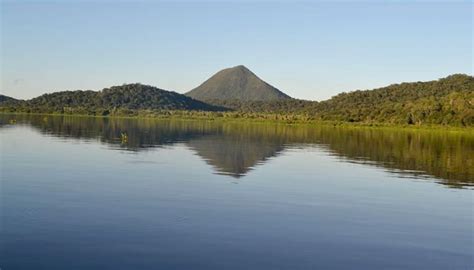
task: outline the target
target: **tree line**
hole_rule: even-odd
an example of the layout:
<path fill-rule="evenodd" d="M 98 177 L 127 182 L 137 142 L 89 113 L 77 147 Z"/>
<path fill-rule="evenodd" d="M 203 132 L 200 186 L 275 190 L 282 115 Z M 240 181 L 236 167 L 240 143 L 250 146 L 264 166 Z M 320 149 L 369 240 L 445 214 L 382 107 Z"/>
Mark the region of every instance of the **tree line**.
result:
<path fill-rule="evenodd" d="M 433 81 L 396 84 L 372 90 L 359 90 L 337 95 L 328 100 L 322 102 L 293 99 L 286 99 L 270 101 L 208 100 L 201 102 L 180 94 L 141 84 L 132 84 L 110 87 L 98 92 L 92 91 L 66 91 L 47 94 L 25 101 L 10 99 L 4 96 L 0 100 L 0 111 L 9 112 L 75 114 L 96 115 L 117 115 L 159 117 L 176 116 L 174 117 L 225 118 L 247 118 L 269 120 L 304 121 L 328 121 L 362 123 L 376 123 L 406 125 L 420 125 L 431 124 L 461 126 L 474 126 L 474 77 L 462 74 L 457 74 Z"/>

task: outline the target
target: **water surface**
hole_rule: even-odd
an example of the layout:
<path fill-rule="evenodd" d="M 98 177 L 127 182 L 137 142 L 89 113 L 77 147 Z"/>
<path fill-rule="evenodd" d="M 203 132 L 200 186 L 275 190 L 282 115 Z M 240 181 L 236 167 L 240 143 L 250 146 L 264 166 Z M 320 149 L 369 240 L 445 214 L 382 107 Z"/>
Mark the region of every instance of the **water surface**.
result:
<path fill-rule="evenodd" d="M 1 211 L 2 215 L 0 265 L 1 269 L 473 269 L 473 223 L 474 135 L 467 133 L 365 129 L 269 124 L 246 124 L 197 121 L 146 120 L 73 117 L 0 115 L 1 169 Z"/>

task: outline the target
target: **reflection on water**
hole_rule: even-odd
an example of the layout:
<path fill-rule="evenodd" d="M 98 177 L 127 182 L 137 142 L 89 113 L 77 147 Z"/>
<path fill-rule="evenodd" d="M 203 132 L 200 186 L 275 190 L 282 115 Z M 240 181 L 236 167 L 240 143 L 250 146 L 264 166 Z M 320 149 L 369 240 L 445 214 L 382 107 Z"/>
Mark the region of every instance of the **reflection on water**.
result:
<path fill-rule="evenodd" d="M 435 179 L 440 183 L 453 187 L 466 187 L 474 185 L 474 135 L 460 132 L 392 130 L 307 126 L 293 126 L 277 124 L 265 124 L 231 123 L 207 121 L 189 121 L 142 119 L 124 119 L 60 116 L 17 115 L 0 115 L 0 128 L 7 128 L 12 124 L 29 124 L 45 134 L 65 138 L 89 140 L 99 140 L 113 148 L 134 151 L 141 151 L 154 147 L 169 145 L 179 142 L 184 143 L 215 169 L 216 173 L 238 178 L 244 176 L 257 166 L 262 165 L 271 157 L 276 157 L 287 148 L 309 145 L 316 145 L 344 161 L 364 164 L 381 167 L 401 177 Z"/>
<path fill-rule="evenodd" d="M 209 164 L 213 166 L 219 174 L 228 175 L 238 178 L 244 176 L 250 170 L 258 164 L 264 163 L 270 157 L 275 156 L 284 149 L 284 145 L 274 142 L 259 141 L 257 137 L 252 141 L 252 137 L 248 137 L 217 135 L 212 136 L 204 136 L 198 139 L 190 140 L 187 144 L 201 157 Z"/>

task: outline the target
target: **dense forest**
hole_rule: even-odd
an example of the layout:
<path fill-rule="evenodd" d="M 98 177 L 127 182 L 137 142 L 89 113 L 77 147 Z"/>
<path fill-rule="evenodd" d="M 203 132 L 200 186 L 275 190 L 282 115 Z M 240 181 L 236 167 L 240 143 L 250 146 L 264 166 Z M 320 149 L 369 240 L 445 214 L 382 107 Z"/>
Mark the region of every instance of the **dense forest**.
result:
<path fill-rule="evenodd" d="M 328 100 L 319 102 L 294 99 L 283 99 L 268 101 L 253 101 L 209 99 L 202 102 L 183 95 L 140 84 L 132 84 L 110 87 L 99 92 L 89 91 L 69 91 L 47 94 L 25 101 L 7 99 L 0 102 L 0 111 L 9 112 L 26 112 L 99 115 L 123 115 L 156 116 L 170 115 L 186 117 L 227 118 L 250 118 L 293 121 L 329 121 L 371 124 L 376 123 L 402 125 L 423 125 L 428 124 L 462 126 L 474 126 L 474 77 L 462 74 L 457 74 L 433 81 L 396 84 L 372 90 L 359 90 L 337 95 Z"/>
<path fill-rule="evenodd" d="M 4 111 L 16 111 L 32 113 L 54 113 L 77 114 L 108 115 L 113 113 L 118 114 L 126 114 L 130 111 L 139 110 L 192 110 L 209 111 L 224 110 L 219 108 L 174 92 L 163 90 L 155 87 L 136 83 L 138 84 L 128 84 L 106 88 L 99 92 L 88 90 L 65 91 L 45 94 L 27 101 L 6 102 L 0 103 Z"/>
<path fill-rule="evenodd" d="M 319 114 L 323 120 L 336 120 L 354 122 L 379 122 L 399 124 L 449 124 L 466 126 L 474 124 L 474 78 L 466 75 L 458 74 L 434 81 L 396 84 L 374 90 L 356 91 L 349 93 L 343 93 L 319 104 Z"/>
<path fill-rule="evenodd" d="M 260 101 L 218 100 L 206 100 L 208 103 L 233 109 L 244 115 L 275 114 L 281 117 L 311 120 L 324 120 L 348 122 L 403 124 L 433 124 L 467 126 L 474 126 L 474 77 L 461 74 L 455 74 L 442 79 L 433 81 L 396 84 L 372 90 L 359 90 L 347 93 L 342 93 L 328 100 L 319 102 L 293 99 L 264 102 Z"/>

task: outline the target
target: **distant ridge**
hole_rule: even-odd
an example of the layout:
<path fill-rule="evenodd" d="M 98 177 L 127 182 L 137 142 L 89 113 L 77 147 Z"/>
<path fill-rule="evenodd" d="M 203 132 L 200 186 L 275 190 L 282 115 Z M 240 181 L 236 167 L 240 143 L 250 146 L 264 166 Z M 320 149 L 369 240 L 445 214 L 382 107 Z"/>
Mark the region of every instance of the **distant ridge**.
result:
<path fill-rule="evenodd" d="M 218 72 L 196 88 L 185 94 L 188 96 L 202 101 L 217 100 L 229 100 L 252 101 L 271 101 L 292 98 L 264 81 L 258 77 L 246 67 L 241 65 L 230 68 L 224 69 Z"/>
<path fill-rule="evenodd" d="M 134 115 L 152 113 L 176 114 L 168 111 L 228 111 L 224 114 L 203 113 L 208 117 L 243 117 L 293 121 L 311 121 L 315 120 L 343 122 L 376 123 L 403 125 L 424 125 L 428 124 L 462 126 L 474 126 L 474 77 L 464 74 L 454 74 L 434 81 L 401 83 L 370 90 L 360 90 L 339 94 L 326 101 L 310 101 L 291 98 L 262 81 L 242 65 L 219 72 L 187 96 L 148 85 L 136 84 L 128 84 L 107 88 L 101 91 L 66 91 L 47 94 L 28 100 L 16 100 L 0 94 L 0 112 L 51 113 L 101 115 Z M 230 88 L 221 87 L 207 88 L 208 85 L 223 85 Z M 194 95 L 206 90 L 209 95 Z M 193 112 L 179 112 L 185 115 L 193 115 Z M 150 109 L 156 112 L 143 112 Z M 200 101 L 191 97 L 200 98 Z"/>
<path fill-rule="evenodd" d="M 236 111 L 247 113 L 260 113 L 281 114 L 284 120 L 288 116 L 299 115 L 300 119 L 314 119 L 326 121 L 373 123 L 380 123 L 402 125 L 415 125 L 430 124 L 466 126 L 474 126 L 474 77 L 464 74 L 455 74 L 436 80 L 421 82 L 406 82 L 370 90 L 360 90 L 339 94 L 327 100 L 318 102 L 305 100 L 287 99 L 266 102 L 264 101 L 247 101 L 221 100 L 213 101 L 212 104 L 232 109 Z"/>
<path fill-rule="evenodd" d="M 81 90 L 56 92 L 39 96 L 21 103 L 25 111 L 36 112 L 58 112 L 62 113 L 69 111 L 91 113 L 103 111 L 103 114 L 107 114 L 111 110 L 119 109 L 136 110 L 192 110 L 213 111 L 222 110 L 222 109 L 191 98 L 179 93 L 168 91 L 152 86 L 135 83 L 106 88 L 101 91 Z"/>
<path fill-rule="evenodd" d="M 17 99 L 4 95 L 0 94 L 0 103 L 2 103 L 12 101 L 17 101 Z"/>

